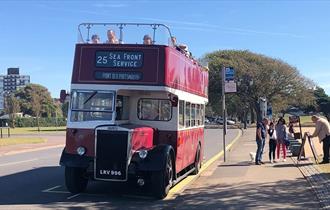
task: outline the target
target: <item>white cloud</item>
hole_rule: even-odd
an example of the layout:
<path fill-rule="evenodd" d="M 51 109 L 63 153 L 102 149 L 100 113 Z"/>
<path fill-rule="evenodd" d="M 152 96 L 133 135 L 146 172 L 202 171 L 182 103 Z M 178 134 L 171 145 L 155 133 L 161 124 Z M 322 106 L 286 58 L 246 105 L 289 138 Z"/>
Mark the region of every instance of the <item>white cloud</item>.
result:
<path fill-rule="evenodd" d="M 185 25 L 194 26 L 189 28 L 192 30 L 207 30 L 205 29 L 213 30 L 211 29 L 216 30 L 220 32 L 229 33 L 239 34 L 248 35 L 256 35 L 277 36 L 287 37 L 294 38 L 304 38 L 304 36 L 297 34 L 290 33 L 284 32 L 277 32 L 263 31 L 251 29 L 236 27 L 223 27 L 218 25 L 200 22 L 184 21 L 179 21 L 175 20 L 165 19 L 152 18 L 143 17 L 138 19 L 149 21 L 154 21 L 165 22 L 173 24 Z"/>
<path fill-rule="evenodd" d="M 121 8 L 129 6 L 127 4 L 119 3 L 96 3 L 92 5 L 95 7 L 100 8 Z"/>

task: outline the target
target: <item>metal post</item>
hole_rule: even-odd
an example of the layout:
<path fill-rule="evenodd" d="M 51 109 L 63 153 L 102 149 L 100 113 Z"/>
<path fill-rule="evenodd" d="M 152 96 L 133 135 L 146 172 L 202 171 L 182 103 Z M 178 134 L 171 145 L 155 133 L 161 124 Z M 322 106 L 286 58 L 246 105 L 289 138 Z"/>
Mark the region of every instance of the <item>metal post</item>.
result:
<path fill-rule="evenodd" d="M 155 35 L 156 37 L 156 32 L 157 26 L 155 23 L 152 28 L 153 28 L 153 37 L 152 44 L 155 44 L 155 37 L 156 39 Z"/>
<path fill-rule="evenodd" d="M 222 102 L 223 118 L 223 144 L 224 158 L 224 162 L 226 162 L 226 139 L 225 141 L 226 135 L 226 112 L 225 95 L 225 67 L 223 67 L 222 70 Z"/>
<path fill-rule="evenodd" d="M 119 28 L 120 30 L 120 34 L 119 43 L 122 44 L 123 44 L 123 24 L 120 24 Z"/>
<path fill-rule="evenodd" d="M 90 32 L 91 26 L 89 23 L 87 26 L 87 40 L 86 38 L 87 44 L 90 40 L 89 38 L 90 36 Z"/>

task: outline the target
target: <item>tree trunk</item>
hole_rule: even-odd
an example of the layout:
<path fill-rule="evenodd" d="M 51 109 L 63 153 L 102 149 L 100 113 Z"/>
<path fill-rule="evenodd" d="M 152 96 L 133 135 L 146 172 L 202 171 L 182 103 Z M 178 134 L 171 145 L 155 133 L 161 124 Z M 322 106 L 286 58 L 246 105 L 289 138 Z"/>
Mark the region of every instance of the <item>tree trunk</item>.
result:
<path fill-rule="evenodd" d="M 38 132 L 40 132 L 39 117 L 37 115 L 37 120 Z"/>
<path fill-rule="evenodd" d="M 15 117 L 13 117 L 12 120 L 12 128 L 15 128 Z"/>
<path fill-rule="evenodd" d="M 251 119 L 251 123 L 255 123 L 255 112 L 253 106 L 250 106 Z"/>
<path fill-rule="evenodd" d="M 260 109 L 260 104 L 257 102 L 254 103 L 254 108 L 256 112 L 257 118 L 257 122 L 261 122 L 262 121 L 262 117 Z"/>

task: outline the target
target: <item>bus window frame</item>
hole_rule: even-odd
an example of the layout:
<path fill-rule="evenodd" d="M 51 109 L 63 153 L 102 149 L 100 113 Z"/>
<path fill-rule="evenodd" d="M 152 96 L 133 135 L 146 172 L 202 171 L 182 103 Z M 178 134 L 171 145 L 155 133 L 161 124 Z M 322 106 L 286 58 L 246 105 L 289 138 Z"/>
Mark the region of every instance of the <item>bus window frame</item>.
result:
<path fill-rule="evenodd" d="M 196 105 L 195 103 L 191 103 L 190 114 L 190 126 L 193 127 L 197 126 L 196 123 Z"/>
<path fill-rule="evenodd" d="M 100 110 L 96 111 L 84 109 L 73 109 L 73 104 L 72 102 L 70 106 L 71 111 L 75 111 L 90 112 L 112 112 L 112 113 L 116 110 L 114 109 L 115 107 L 115 102 L 114 100 L 116 99 L 116 95 L 115 91 L 96 90 L 87 90 L 75 89 L 70 92 L 77 92 L 92 93 L 96 91 L 98 93 L 112 93 L 113 95 L 112 106 L 112 110 Z M 74 94 L 70 94 L 72 95 L 70 101 L 71 99 L 73 103 L 73 95 Z"/>
<path fill-rule="evenodd" d="M 164 122 L 168 122 L 172 120 L 173 116 L 173 107 L 171 101 L 172 100 L 161 98 L 139 98 L 139 100 L 137 102 L 137 118 L 140 120 L 145 121 L 149 121 Z M 168 101 L 171 107 L 170 116 L 171 117 L 167 120 L 159 120 L 145 119 L 141 119 L 139 116 L 140 113 L 142 109 L 140 107 L 140 101 L 142 100 L 146 100 L 144 99 L 153 100 L 159 100 Z M 159 111 L 158 114 L 160 113 Z"/>
<path fill-rule="evenodd" d="M 185 101 L 183 100 L 179 100 L 178 116 L 178 120 L 179 128 L 185 128 Z M 182 111 L 183 111 L 182 115 L 182 119 L 183 121 L 181 125 L 180 118 L 180 110 L 182 106 Z"/>
<path fill-rule="evenodd" d="M 185 128 L 189 128 L 192 127 L 191 124 L 191 102 L 185 101 Z M 186 117 L 187 113 L 187 109 L 188 105 L 187 105 L 189 102 L 189 117 Z M 189 122 L 189 125 L 187 125 L 187 122 Z"/>
<path fill-rule="evenodd" d="M 105 90 L 100 90 L 82 89 L 74 89 L 72 90 L 71 90 L 70 107 L 70 116 L 68 116 L 70 120 L 70 122 L 82 122 L 101 121 L 109 121 L 113 122 L 114 120 L 114 114 L 115 110 L 114 109 L 115 105 L 116 93 L 115 91 Z M 112 93 L 113 95 L 112 106 L 112 110 L 104 110 L 78 109 L 73 109 L 73 92 L 77 92 L 79 93 L 83 92 L 84 93 L 92 93 L 96 91 L 98 93 Z M 95 113 L 107 113 L 111 114 L 111 119 L 105 119 L 107 120 L 100 119 L 102 120 L 97 119 L 89 120 L 83 120 L 81 121 L 72 119 L 74 112 L 78 112 L 77 113 L 81 112 L 90 113 L 90 114 Z"/>

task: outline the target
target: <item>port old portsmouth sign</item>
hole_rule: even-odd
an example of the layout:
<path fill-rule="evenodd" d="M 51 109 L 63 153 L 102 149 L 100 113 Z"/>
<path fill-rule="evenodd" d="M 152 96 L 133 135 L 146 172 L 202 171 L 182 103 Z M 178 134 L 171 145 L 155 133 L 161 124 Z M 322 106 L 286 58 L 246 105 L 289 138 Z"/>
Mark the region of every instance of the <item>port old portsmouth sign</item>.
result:
<path fill-rule="evenodd" d="M 95 66 L 98 67 L 102 67 L 121 68 L 141 68 L 143 65 L 143 52 L 122 51 L 96 51 L 95 60 Z"/>
<path fill-rule="evenodd" d="M 137 81 L 142 80 L 143 74 L 140 72 L 108 72 L 96 71 L 94 75 L 96 80 L 110 80 L 127 81 Z"/>

